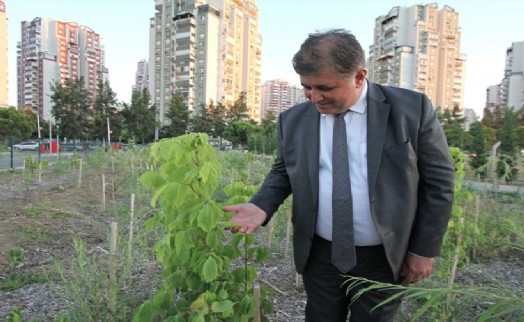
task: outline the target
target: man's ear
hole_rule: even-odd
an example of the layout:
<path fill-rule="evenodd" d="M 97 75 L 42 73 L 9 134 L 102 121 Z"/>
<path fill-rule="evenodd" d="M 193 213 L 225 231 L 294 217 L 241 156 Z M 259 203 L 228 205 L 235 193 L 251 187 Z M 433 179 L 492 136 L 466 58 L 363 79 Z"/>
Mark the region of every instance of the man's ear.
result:
<path fill-rule="evenodd" d="M 364 83 L 366 78 L 367 73 L 367 69 L 364 68 L 358 71 L 357 72 L 355 76 L 355 80 L 357 87 L 359 87 L 363 86 Z"/>

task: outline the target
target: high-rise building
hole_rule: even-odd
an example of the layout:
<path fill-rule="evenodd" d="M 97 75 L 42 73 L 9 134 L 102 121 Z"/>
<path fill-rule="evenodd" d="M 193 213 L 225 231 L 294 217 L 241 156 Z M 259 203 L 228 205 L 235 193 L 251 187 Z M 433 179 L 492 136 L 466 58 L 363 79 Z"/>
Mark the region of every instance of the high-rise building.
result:
<path fill-rule="evenodd" d="M 211 101 L 231 106 L 244 92 L 249 117 L 260 121 L 260 79 L 261 57 L 261 38 L 258 32 L 258 11 L 255 0 L 189 0 L 185 1 L 163 0 L 155 0 L 156 13 L 150 24 L 150 80 L 149 89 L 159 114 L 159 122 L 164 123 L 164 114 L 173 94 L 183 96 L 190 110 L 194 111 L 201 106 L 207 106 Z"/>
<path fill-rule="evenodd" d="M 23 21 L 21 40 L 18 44 L 17 57 L 17 65 L 18 107 L 31 109 L 45 119 L 51 119 L 52 95 L 51 85 L 59 82 L 63 84 L 67 78 L 76 79 L 83 77 L 90 104 L 94 103 L 96 96 L 96 90 L 99 83 L 107 80 L 107 70 L 104 65 L 104 52 L 101 45 L 101 37 L 88 27 L 79 25 L 73 22 L 64 22 L 56 20 L 45 20 L 38 17 L 31 21 Z"/>
<path fill-rule="evenodd" d="M 275 116 L 293 106 L 305 101 L 306 100 L 302 88 L 290 84 L 286 81 L 282 80 L 268 80 L 262 86 L 262 111 L 263 119 L 268 111 L 272 111 Z"/>
<path fill-rule="evenodd" d="M 140 92 L 147 88 L 148 88 L 148 63 L 144 58 L 137 63 L 137 70 L 135 74 L 135 83 L 132 88 L 133 91 L 140 91 Z"/>
<path fill-rule="evenodd" d="M 485 107 L 492 111 L 496 109 L 510 107 L 518 110 L 524 107 L 524 41 L 519 42 L 514 42 L 506 51 L 506 57 L 503 80 L 499 84 L 489 86 L 486 91 L 486 103 Z"/>
<path fill-rule="evenodd" d="M 6 10 L 6 6 L 4 2 L 0 0 L 0 107 L 8 106 L 8 46 L 8 30 Z"/>
<path fill-rule="evenodd" d="M 506 59 L 504 73 L 504 77 L 500 85 L 501 103 L 502 107 L 510 107 L 518 110 L 524 107 L 524 41 L 511 43 L 513 45 L 506 50 Z"/>
<path fill-rule="evenodd" d="M 373 45 L 370 46 L 368 62 L 369 79 L 377 83 L 411 89 L 428 95 L 435 108 L 452 109 L 457 106 L 463 110 L 464 84 L 466 56 L 460 52 L 461 31 L 459 25 L 459 13 L 447 5 L 439 10 L 436 3 L 424 5 L 416 5 L 408 7 L 393 7 L 387 15 L 376 18 L 375 23 Z"/>

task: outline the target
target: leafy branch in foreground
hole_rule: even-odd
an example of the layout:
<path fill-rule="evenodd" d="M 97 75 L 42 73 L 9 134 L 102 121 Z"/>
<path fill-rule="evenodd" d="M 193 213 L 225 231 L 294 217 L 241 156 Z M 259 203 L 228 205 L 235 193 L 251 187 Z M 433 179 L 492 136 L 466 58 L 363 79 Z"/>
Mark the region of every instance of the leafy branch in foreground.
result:
<path fill-rule="evenodd" d="M 233 226 L 229 221 L 231 214 L 224 214 L 221 206 L 212 198 L 220 182 L 221 167 L 215 155 L 214 149 L 207 143 L 207 134 L 192 133 L 175 138 L 159 141 L 152 146 L 151 151 L 156 170 L 145 173 L 140 180 L 147 187 L 153 190 L 152 206 L 160 208 L 156 214 L 146 222 L 147 226 L 163 232 L 164 236 L 154 246 L 158 261 L 162 263 L 164 276 L 163 284 L 154 298 L 141 305 L 134 315 L 134 321 L 155 321 L 159 319 L 173 321 L 248 321 L 254 317 L 256 304 L 253 284 L 257 277 L 254 267 L 249 265 L 249 261 L 260 261 L 268 258 L 267 248 L 254 246 L 254 236 L 238 233 L 231 236 L 225 228 Z M 247 188 L 237 182 L 224 188 L 231 199 L 227 202 L 245 201 L 246 196 L 252 194 L 253 188 Z M 270 313 L 272 304 L 265 299 L 268 293 L 266 288 L 261 288 L 261 305 L 263 313 Z"/>
<path fill-rule="evenodd" d="M 373 310 L 396 299 L 402 298 L 404 302 L 409 301 L 423 303 L 413 314 L 410 321 L 420 321 L 421 317 L 429 315 L 432 311 L 438 315 L 440 313 L 433 311 L 442 309 L 441 303 L 451 298 L 455 300 L 464 299 L 473 302 L 483 310 L 480 314 L 473 313 L 471 320 L 479 322 L 486 321 L 522 321 L 522 316 L 524 316 L 524 300 L 522 292 L 515 291 L 507 287 L 498 288 L 490 287 L 476 288 L 463 285 L 456 285 L 452 288 L 445 286 L 427 287 L 410 286 L 406 287 L 399 285 L 378 282 L 356 277 L 349 277 L 344 283 L 347 287 L 348 292 L 356 288 L 360 288 L 352 299 L 353 302 L 364 293 L 370 291 L 384 291 L 389 290 L 398 291 L 393 295 L 373 308 Z"/>

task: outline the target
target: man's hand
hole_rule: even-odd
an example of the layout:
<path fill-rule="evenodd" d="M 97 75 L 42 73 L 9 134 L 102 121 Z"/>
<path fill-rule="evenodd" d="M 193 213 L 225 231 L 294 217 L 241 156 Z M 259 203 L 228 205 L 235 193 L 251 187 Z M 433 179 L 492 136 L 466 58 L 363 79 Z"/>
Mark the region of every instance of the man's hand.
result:
<path fill-rule="evenodd" d="M 423 257 L 408 253 L 404 262 L 401 270 L 401 274 L 404 278 L 401 284 L 405 286 L 420 281 L 430 276 L 432 271 L 434 258 Z"/>
<path fill-rule="evenodd" d="M 250 203 L 243 203 L 245 204 L 240 204 L 228 206 L 223 206 L 223 211 L 228 212 L 232 212 L 234 213 L 230 221 L 236 223 L 242 225 L 238 227 L 232 227 L 231 230 L 233 232 L 240 232 L 250 234 L 257 228 L 264 223 L 268 215 L 262 209 L 255 205 Z"/>

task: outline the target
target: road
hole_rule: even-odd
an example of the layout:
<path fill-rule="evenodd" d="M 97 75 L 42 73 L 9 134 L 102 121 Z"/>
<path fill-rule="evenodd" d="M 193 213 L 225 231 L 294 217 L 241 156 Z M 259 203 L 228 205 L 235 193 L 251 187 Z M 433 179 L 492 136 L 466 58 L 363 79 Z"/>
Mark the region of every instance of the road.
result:
<path fill-rule="evenodd" d="M 38 151 L 13 151 L 12 165 L 11 162 L 11 152 L 4 152 L 0 153 L 0 171 L 7 170 L 13 168 L 15 169 L 22 168 L 24 163 L 24 159 L 31 155 L 32 155 L 36 163 L 38 160 Z M 55 153 L 56 154 L 41 153 L 40 160 L 46 160 L 50 163 L 57 162 L 59 155 Z M 61 153 L 60 152 L 60 157 L 70 157 L 74 153 Z M 80 151 L 76 153 L 81 153 Z"/>

